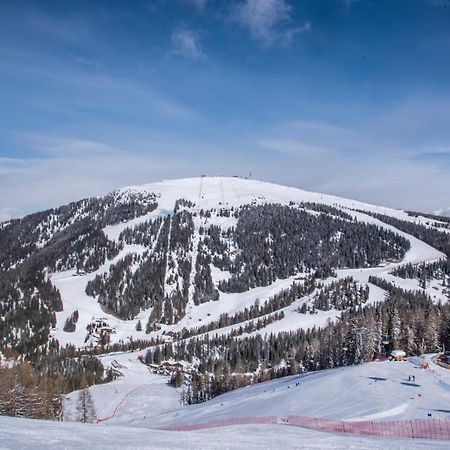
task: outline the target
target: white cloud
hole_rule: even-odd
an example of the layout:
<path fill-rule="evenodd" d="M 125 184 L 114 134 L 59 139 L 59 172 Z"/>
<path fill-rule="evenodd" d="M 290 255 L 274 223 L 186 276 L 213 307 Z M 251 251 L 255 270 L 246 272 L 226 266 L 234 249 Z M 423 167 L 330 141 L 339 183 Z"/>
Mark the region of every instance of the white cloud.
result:
<path fill-rule="evenodd" d="M 9 208 L 8 207 L 0 209 L 0 223 L 13 219 L 22 217 L 24 214 L 21 210 L 14 208 Z"/>
<path fill-rule="evenodd" d="M 9 217 L 13 209 L 22 214 L 58 206 L 87 197 L 105 194 L 117 188 L 129 185 L 138 185 L 160 180 L 193 176 L 222 174 L 227 175 L 248 173 L 245 151 L 230 162 L 228 150 L 234 146 L 224 144 L 225 139 L 218 139 L 216 143 L 202 141 L 195 138 L 180 137 L 133 128 L 132 130 L 120 130 L 101 141 L 70 136 L 35 135 L 27 134 L 21 139 L 16 138 L 19 146 L 34 151 L 33 158 L 0 158 L 0 211 L 5 210 L 5 219 Z M 222 157 L 211 153 L 211 148 L 215 149 Z"/>
<path fill-rule="evenodd" d="M 328 135 L 332 134 L 336 136 L 345 136 L 347 137 L 354 136 L 355 132 L 351 130 L 342 126 L 322 121 L 308 120 L 293 120 L 287 121 L 281 125 L 283 129 L 289 129 L 303 135 L 306 133 L 313 134 L 319 136 L 326 134 Z"/>
<path fill-rule="evenodd" d="M 311 24 L 309 21 L 305 21 L 303 25 L 298 27 L 292 27 L 285 30 L 284 31 L 284 32 L 280 34 L 280 40 L 281 44 L 286 46 L 290 45 L 294 38 L 297 34 L 303 33 L 311 31 Z"/>
<path fill-rule="evenodd" d="M 75 138 L 69 138 L 53 137 L 30 133 L 22 133 L 22 142 L 26 144 L 28 148 L 46 156 L 46 157 L 59 156 L 76 155 L 81 158 L 94 155 L 100 155 L 111 156 L 115 154 L 120 154 L 122 151 L 108 144 L 92 140 Z M 22 160 L 22 165 L 23 165 L 26 160 Z"/>
<path fill-rule="evenodd" d="M 311 25 L 308 21 L 301 26 L 292 26 L 292 16 L 291 18 L 292 7 L 284 0 L 246 0 L 237 5 L 234 11 L 234 19 L 242 26 L 248 30 L 253 39 L 257 40 L 266 46 L 270 46 L 276 43 L 287 45 L 291 42 L 295 35 L 302 32 L 310 31 Z"/>
<path fill-rule="evenodd" d="M 240 125 L 232 133 L 229 129 L 211 131 L 206 121 L 200 122 L 206 133 L 198 133 L 198 127 L 176 128 L 149 127 L 144 124 L 125 124 L 104 128 L 97 126 L 91 129 L 67 128 L 58 135 L 33 134 L 17 131 L 13 136 L 13 149 L 34 151 L 32 159 L 0 158 L 0 209 L 13 208 L 28 212 L 59 205 L 88 196 L 99 195 L 121 186 L 203 174 L 246 175 L 251 171 L 254 177 L 310 190 L 348 197 L 383 205 L 427 212 L 437 210 L 448 204 L 450 185 L 447 167 L 440 158 L 427 157 L 426 153 L 431 151 L 447 154 L 449 140 L 435 134 L 432 145 L 420 140 L 411 145 L 416 136 L 409 128 L 420 105 L 408 103 L 410 115 L 390 111 L 388 118 L 384 113 L 372 116 L 369 123 L 360 123 L 342 116 L 339 121 L 310 120 L 300 117 L 267 126 L 249 127 L 245 133 Z M 433 109 L 424 109 L 430 117 L 448 120 L 448 113 L 439 105 L 438 113 Z M 418 119 L 413 121 L 415 133 L 420 125 Z M 417 159 L 416 154 L 425 151 L 425 156 Z M 427 142 L 430 135 L 427 125 L 425 134 Z"/>
<path fill-rule="evenodd" d="M 400 142 L 393 140 L 391 136 L 384 136 L 380 129 L 376 128 L 370 134 L 367 129 L 347 128 L 327 122 L 294 120 L 274 125 L 253 136 L 253 141 L 261 154 L 256 160 L 274 158 L 269 167 L 253 171 L 258 175 L 282 184 L 287 184 L 318 192 L 322 192 L 397 208 L 429 212 L 447 204 L 447 193 L 450 188 L 450 182 L 446 168 L 432 159 L 420 160 L 413 158 L 414 150 Z"/>
<path fill-rule="evenodd" d="M 177 55 L 181 56 L 185 58 L 195 60 L 204 59 L 206 56 L 201 47 L 199 40 L 199 33 L 195 31 L 189 29 L 183 26 L 184 27 L 179 27 L 174 30 L 171 36 L 171 53 Z"/>
<path fill-rule="evenodd" d="M 247 135 L 223 136 L 212 138 L 169 136 L 136 129 L 125 132 L 120 130 L 101 141 L 70 136 L 35 136 L 27 135 L 28 143 L 19 147 L 39 150 L 32 159 L 0 158 L 0 212 L 6 217 L 57 206 L 86 197 L 104 194 L 122 186 L 141 184 L 168 178 L 208 175 L 247 175 L 250 170 L 254 177 L 305 189 L 348 197 L 383 205 L 421 211 L 433 211 L 447 204 L 450 181 L 445 170 L 429 163 L 410 160 L 402 152 L 389 148 L 383 153 L 377 151 L 379 144 L 350 131 L 325 123 L 300 121 L 271 127 L 261 134 L 254 131 Z M 356 151 L 363 148 L 371 154 L 359 158 Z"/>
<path fill-rule="evenodd" d="M 71 138 L 37 138 L 33 147 L 41 150 L 32 158 L 24 159 L 0 158 L 0 213 L 0 217 L 7 218 L 16 210 L 29 212 L 59 206 L 68 202 L 91 196 L 104 194 L 124 185 L 139 184 L 189 172 L 191 165 L 184 157 L 178 156 L 175 160 L 169 155 L 158 154 L 157 150 L 152 154 L 127 151 L 112 147 L 105 143 Z"/>
<path fill-rule="evenodd" d="M 434 214 L 441 216 L 448 217 L 450 217 L 450 205 L 449 207 L 436 210 L 435 212 L 434 210 Z"/>

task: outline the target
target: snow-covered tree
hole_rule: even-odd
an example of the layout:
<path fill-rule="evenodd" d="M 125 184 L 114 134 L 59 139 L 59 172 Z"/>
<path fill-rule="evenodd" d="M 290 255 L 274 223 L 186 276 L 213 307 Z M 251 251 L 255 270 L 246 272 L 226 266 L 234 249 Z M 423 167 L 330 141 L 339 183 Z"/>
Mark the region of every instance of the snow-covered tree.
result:
<path fill-rule="evenodd" d="M 388 317 L 387 328 L 387 332 L 389 339 L 389 347 L 394 348 L 399 344 L 399 340 L 401 335 L 401 322 L 397 306 L 393 304 L 389 312 Z"/>
<path fill-rule="evenodd" d="M 428 352 L 434 352 L 439 351 L 441 346 L 439 332 L 439 326 L 440 326 L 438 318 L 434 312 L 430 311 L 427 315 L 426 321 L 425 342 L 426 347 Z"/>
<path fill-rule="evenodd" d="M 350 328 L 348 338 L 348 356 L 350 364 L 357 364 L 361 363 L 364 357 L 365 351 L 365 342 L 367 330 L 365 327 L 360 327 L 356 319 L 351 320 Z"/>

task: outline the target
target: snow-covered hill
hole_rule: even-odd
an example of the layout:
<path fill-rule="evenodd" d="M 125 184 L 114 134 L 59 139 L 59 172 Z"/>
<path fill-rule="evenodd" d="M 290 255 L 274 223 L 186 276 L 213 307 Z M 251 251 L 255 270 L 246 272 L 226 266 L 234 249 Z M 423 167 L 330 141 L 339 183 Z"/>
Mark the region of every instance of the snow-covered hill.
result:
<path fill-rule="evenodd" d="M 321 419 L 343 420 L 350 424 L 355 421 L 386 421 L 409 419 L 447 418 L 449 414 L 447 406 L 450 400 L 450 374 L 426 358 L 432 368 L 426 370 L 420 369 L 416 360 L 401 362 L 375 362 L 353 367 L 341 368 L 271 381 L 225 394 L 200 405 L 184 406 L 177 404 L 175 389 L 163 384 L 158 377 L 149 374 L 145 367 L 137 362 L 137 354 L 128 353 L 106 357 L 122 366 L 125 376 L 107 385 L 95 386 L 91 390 L 99 416 L 112 417 L 96 425 L 34 421 L 0 417 L 0 447 L 8 448 L 45 448 L 51 441 L 52 448 L 204 448 L 218 449 L 229 448 L 299 448 L 336 449 L 352 448 L 365 449 L 448 448 L 448 441 L 359 436 L 345 433 L 327 433 L 287 424 L 283 419 L 289 416 L 312 416 Z M 278 424 L 240 425 L 182 432 L 164 431 L 163 428 L 195 424 L 226 423 L 231 419 L 256 417 L 276 417 Z M 415 375 L 415 383 L 407 378 Z"/>
<path fill-rule="evenodd" d="M 258 203 L 273 203 L 288 204 L 292 202 L 309 202 L 341 207 L 347 209 L 357 209 L 385 214 L 399 219 L 426 224 L 430 222 L 429 218 L 422 216 L 412 217 L 402 210 L 394 209 L 331 195 L 307 191 L 296 188 L 266 182 L 258 180 L 235 177 L 199 177 L 164 181 L 138 186 L 125 187 L 118 190 L 124 202 L 128 196 L 140 195 L 154 193 L 158 194 L 158 204 L 160 209 L 171 212 L 176 200 L 182 198 L 196 203 L 198 208 L 211 209 L 223 206 L 236 207 L 247 204 Z"/>
<path fill-rule="evenodd" d="M 139 360 L 143 352 L 133 352 L 102 357 L 105 366 L 112 363 L 119 364 L 123 377 L 110 383 L 91 387 L 90 391 L 95 404 L 98 417 L 103 424 L 126 425 L 148 428 L 168 428 L 182 425 L 205 423 L 236 418 L 258 416 L 263 417 L 274 416 L 280 418 L 291 416 L 310 416 L 319 418 L 352 421 L 420 419 L 450 419 L 450 371 L 435 364 L 429 355 L 401 362 L 381 361 L 285 377 L 236 390 L 217 397 L 207 402 L 188 406 L 182 405 L 180 401 L 181 391 L 167 384 L 167 378 L 152 374 Z M 78 392 L 68 395 L 68 405 L 75 405 Z M 429 365 L 428 369 L 420 368 L 423 361 Z"/>

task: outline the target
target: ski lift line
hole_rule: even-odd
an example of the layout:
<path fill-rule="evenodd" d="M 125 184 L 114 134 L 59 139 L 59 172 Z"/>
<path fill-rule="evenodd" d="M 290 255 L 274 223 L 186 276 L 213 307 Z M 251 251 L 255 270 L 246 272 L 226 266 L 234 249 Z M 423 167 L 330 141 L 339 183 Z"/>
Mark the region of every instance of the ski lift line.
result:
<path fill-rule="evenodd" d="M 199 196 L 198 194 L 199 200 L 200 201 L 202 197 L 203 187 L 203 177 L 201 177 L 200 181 L 199 192 Z"/>
<path fill-rule="evenodd" d="M 199 233 L 195 233 L 193 243 L 193 249 L 191 257 L 191 265 L 192 269 L 190 275 L 189 285 L 188 290 L 188 300 L 187 305 L 189 308 L 189 313 L 190 315 L 193 307 L 195 290 L 194 288 L 196 272 L 196 263 L 198 252 L 198 247 L 200 239 L 199 237 Z M 187 322 L 189 325 L 189 318 Z"/>
<path fill-rule="evenodd" d="M 231 188 L 236 199 L 241 199 L 242 195 L 236 190 L 235 183 L 235 179 L 233 178 L 230 183 Z M 241 191 L 243 191 L 242 186 L 241 187 Z"/>
<path fill-rule="evenodd" d="M 221 203 L 224 204 L 225 202 L 224 189 L 223 182 L 223 178 L 220 178 L 220 183 L 221 199 Z"/>

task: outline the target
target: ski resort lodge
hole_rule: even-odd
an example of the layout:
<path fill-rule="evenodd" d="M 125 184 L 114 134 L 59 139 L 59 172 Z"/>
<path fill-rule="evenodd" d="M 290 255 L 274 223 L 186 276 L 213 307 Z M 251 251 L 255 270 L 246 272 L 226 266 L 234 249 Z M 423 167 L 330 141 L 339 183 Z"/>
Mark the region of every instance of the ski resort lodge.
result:
<path fill-rule="evenodd" d="M 402 361 L 405 359 L 406 355 L 406 353 L 402 350 L 392 350 L 390 353 L 391 360 L 394 361 Z"/>

